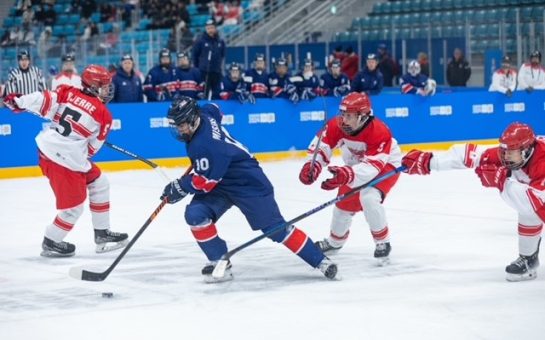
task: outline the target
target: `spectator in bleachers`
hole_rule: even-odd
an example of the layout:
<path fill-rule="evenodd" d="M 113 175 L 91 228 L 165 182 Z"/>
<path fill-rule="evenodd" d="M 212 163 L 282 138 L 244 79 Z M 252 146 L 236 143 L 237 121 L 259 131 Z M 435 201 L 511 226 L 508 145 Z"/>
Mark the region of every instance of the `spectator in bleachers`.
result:
<path fill-rule="evenodd" d="M 269 92 L 268 88 L 269 78 L 266 72 L 266 66 L 264 54 L 258 53 L 255 57 L 253 64 L 253 68 L 246 71 L 244 75 L 244 80 L 249 86 L 250 93 L 256 98 L 269 98 Z"/>
<path fill-rule="evenodd" d="M 36 45 L 36 41 L 34 37 L 34 32 L 30 24 L 24 24 L 23 26 L 22 35 L 22 39 L 19 43 L 20 46 L 26 46 L 24 47 L 32 46 Z"/>
<path fill-rule="evenodd" d="M 375 95 L 379 94 L 382 90 L 384 85 L 384 81 L 383 76 L 378 67 L 378 57 L 375 53 L 371 53 L 367 55 L 366 63 L 366 67 L 355 76 L 351 84 L 351 92 L 357 92 L 364 93 L 368 95 Z"/>
<path fill-rule="evenodd" d="M 251 103 L 255 103 L 255 98 L 250 92 L 248 88 L 248 84 L 244 80 L 242 76 L 242 67 L 238 63 L 234 62 L 229 65 L 229 66 L 227 75 L 223 77 L 220 87 L 221 88 L 220 95 L 221 99 L 226 100 L 237 100 L 241 103 L 249 102 Z"/>
<path fill-rule="evenodd" d="M 134 68 L 134 62 L 132 57 L 130 54 L 126 54 L 121 57 L 121 65 L 117 70 L 112 80 L 114 88 L 114 95 L 112 102 L 122 103 L 131 102 L 143 102 L 143 92 L 142 81 Z"/>
<path fill-rule="evenodd" d="M 428 55 L 424 52 L 420 52 L 419 54 L 418 52 L 417 61 L 419 62 L 421 69 L 421 73 L 426 76 L 429 77 L 430 77 L 430 71 Z"/>
<path fill-rule="evenodd" d="M 453 53 L 453 57 L 448 64 L 447 69 L 447 81 L 450 86 L 458 86 L 465 87 L 471 75 L 471 68 L 465 58 L 463 53 L 461 49 L 455 48 Z"/>
<path fill-rule="evenodd" d="M 395 59 L 391 57 L 386 45 L 382 43 L 378 45 L 377 54 L 379 59 L 379 63 L 378 67 L 383 76 L 384 82 L 384 86 L 389 87 L 394 86 L 394 80 L 398 77 L 400 73 L 400 69 L 398 64 Z"/>
<path fill-rule="evenodd" d="M 225 44 L 224 40 L 220 38 L 215 21 L 211 19 L 206 22 L 205 31 L 197 40 L 193 47 L 193 64 L 200 70 L 202 75 L 205 80 L 205 98 L 219 98 L 219 89 L 222 76 L 222 71 L 225 55 Z"/>
<path fill-rule="evenodd" d="M 334 60 L 337 60 L 342 64 L 343 59 L 346 57 L 346 53 L 342 50 L 342 46 L 338 45 L 340 46 L 336 46 L 334 52 L 328 56 L 328 67 L 330 68 Z"/>
<path fill-rule="evenodd" d="M 222 1 L 216 0 L 208 3 L 209 12 L 211 17 L 213 18 L 216 25 L 222 25 L 225 15 L 225 6 Z"/>
<path fill-rule="evenodd" d="M 123 4 L 121 8 L 121 19 L 125 24 L 126 27 L 131 27 L 132 23 L 132 14 L 135 9 L 137 4 L 139 4 L 137 0 L 135 5 L 131 0 L 123 0 Z"/>
<path fill-rule="evenodd" d="M 347 75 L 350 80 L 352 80 L 358 72 L 359 70 L 359 57 L 355 52 L 351 46 L 349 46 L 345 49 L 346 55 L 342 61 L 341 68 L 342 72 Z"/>
<path fill-rule="evenodd" d="M 58 86 L 63 85 L 67 85 L 79 88 L 80 89 L 82 88 L 81 81 L 81 77 L 77 73 L 75 65 L 75 54 L 69 53 L 62 56 L 61 61 L 61 72 L 57 76 L 52 79 L 51 86 L 51 90 L 56 90 Z"/>
<path fill-rule="evenodd" d="M 18 26 L 13 26 L 9 31 L 9 32 L 6 37 L 5 36 L 2 42 L 0 46 L 5 47 L 14 46 L 20 42 L 22 40 L 23 36 L 22 32 Z"/>
<path fill-rule="evenodd" d="M 202 78 L 201 73 L 198 68 L 191 66 L 191 60 L 189 55 L 185 52 L 179 52 L 177 55 L 178 63 L 176 70 L 176 75 L 178 91 L 178 94 L 190 97 L 194 99 L 201 99 L 204 97 L 203 88 L 203 82 Z"/>
<path fill-rule="evenodd" d="M 240 6 L 240 1 L 236 0 L 237 1 L 229 1 L 225 8 L 224 20 L 223 24 L 226 25 L 236 25 L 241 22 L 240 21 L 242 17 L 243 9 L 241 5 Z"/>
<path fill-rule="evenodd" d="M 182 26 L 187 27 L 190 25 L 191 21 L 190 15 L 188 11 L 184 2 L 179 2 L 175 11 L 178 17 L 179 17 L 179 21 L 177 25 L 182 25 L 181 23 L 182 21 L 185 25 Z M 181 28 L 180 26 L 178 29 Z"/>
<path fill-rule="evenodd" d="M 38 55 L 42 58 L 47 58 L 49 50 L 50 50 L 52 41 L 52 30 L 50 26 L 46 26 L 40 35 L 39 39 L 38 40 Z"/>
<path fill-rule="evenodd" d="M 117 12 L 116 8 L 112 5 L 107 3 L 102 3 L 100 6 L 99 10 L 100 16 L 100 21 L 101 23 L 108 22 L 112 22 L 116 20 L 116 16 Z"/>
<path fill-rule="evenodd" d="M 53 27 L 55 25 L 57 16 L 56 12 L 54 10 L 53 6 L 49 4 L 44 4 L 43 7 L 44 9 L 42 15 L 44 19 L 43 18 L 43 23 L 45 26 L 49 26 Z"/>
<path fill-rule="evenodd" d="M 149 102 L 162 101 L 169 101 L 173 99 L 177 92 L 177 83 L 175 67 L 172 65 L 170 51 L 164 47 L 159 54 L 159 64 L 150 69 L 144 83 L 144 92 Z"/>
<path fill-rule="evenodd" d="M 318 78 L 314 73 L 314 63 L 310 58 L 304 59 L 303 70 L 296 75 L 294 83 L 297 88 L 297 92 L 301 100 L 311 100 L 315 98 L 320 92 L 320 82 Z"/>
<path fill-rule="evenodd" d="M 38 67 L 31 65 L 31 60 L 30 55 L 27 50 L 20 50 L 17 56 L 18 64 L 19 68 L 12 68 L 9 73 L 8 79 L 5 85 L 5 95 L 13 93 L 25 95 L 38 91 L 44 91 L 46 88 L 45 80 L 41 71 Z"/>
<path fill-rule="evenodd" d="M 33 23 L 34 19 L 34 12 L 30 6 L 26 7 L 25 7 L 22 14 L 22 24 L 25 25 L 29 26 Z"/>
<path fill-rule="evenodd" d="M 325 73 L 321 76 L 321 91 L 324 96 L 330 96 L 341 97 L 347 95 L 350 90 L 350 81 L 346 75 L 341 72 L 341 61 L 335 58 L 331 63 L 329 70 L 329 72 Z"/>
<path fill-rule="evenodd" d="M 283 98 L 288 99 L 294 103 L 297 103 L 299 100 L 299 96 L 297 92 L 297 87 L 293 84 L 291 75 L 288 69 L 288 64 L 286 58 L 280 57 L 275 63 L 275 71 L 269 74 L 269 87 L 270 93 L 272 98 Z"/>
<path fill-rule="evenodd" d="M 410 60 L 408 67 L 408 73 L 402 76 L 400 80 L 401 90 L 402 94 L 415 94 L 423 96 L 430 96 L 435 94 L 436 87 L 436 83 L 433 79 L 429 78 L 421 73 L 420 65 L 417 60 Z"/>
<path fill-rule="evenodd" d="M 545 68 L 541 64 L 541 52 L 536 50 L 530 54 L 529 62 L 521 65 L 518 75 L 518 85 L 517 90 L 525 90 L 529 93 L 536 89 L 540 90 L 545 89 Z"/>
<path fill-rule="evenodd" d="M 94 0 L 76 0 L 76 1 L 79 5 L 81 18 L 85 21 L 89 21 L 93 13 L 96 12 L 97 8 L 96 1 Z"/>
<path fill-rule="evenodd" d="M 96 37 L 97 38 L 99 34 L 99 30 L 97 24 L 91 21 L 87 23 L 87 24 L 80 39 L 81 41 L 86 42 L 94 42 Z"/>
<path fill-rule="evenodd" d="M 501 68 L 497 69 L 494 73 L 492 77 L 492 82 L 488 90 L 492 92 L 494 91 L 502 93 L 510 97 L 515 90 L 517 85 L 517 71 L 511 67 L 510 57 L 504 56 L 502 61 Z"/>

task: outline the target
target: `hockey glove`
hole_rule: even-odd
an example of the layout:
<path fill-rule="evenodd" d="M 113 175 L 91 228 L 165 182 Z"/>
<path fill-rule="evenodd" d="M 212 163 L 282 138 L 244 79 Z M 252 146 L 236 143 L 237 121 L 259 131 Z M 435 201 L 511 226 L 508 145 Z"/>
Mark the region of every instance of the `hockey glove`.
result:
<path fill-rule="evenodd" d="M 507 97 L 511 97 L 512 96 L 512 92 L 511 89 L 507 89 L 505 94 Z"/>
<path fill-rule="evenodd" d="M 292 103 L 297 104 L 299 101 L 299 96 L 297 92 L 298 91 L 294 91 L 294 92 L 290 94 L 289 99 Z"/>
<path fill-rule="evenodd" d="M 301 100 L 311 100 L 315 98 L 316 97 L 316 93 L 311 89 L 309 88 L 305 88 L 307 89 L 304 89 L 301 95 Z"/>
<path fill-rule="evenodd" d="M 188 193 L 184 191 L 181 187 L 181 183 L 182 179 L 176 179 L 170 183 L 165 187 L 161 196 L 160 199 L 163 200 L 167 197 L 167 203 L 172 204 L 176 203 L 183 199 L 184 197 L 188 195 Z"/>
<path fill-rule="evenodd" d="M 526 89 L 527 94 L 528 93 L 531 93 L 534 89 L 532 86 L 528 86 Z"/>
<path fill-rule="evenodd" d="M 510 170 L 505 167 L 492 164 L 485 164 L 477 167 L 475 170 L 476 173 L 479 177 L 483 186 L 486 187 L 493 187 L 498 188 L 502 192 L 504 188 L 505 182 L 506 180 L 511 174 Z"/>
<path fill-rule="evenodd" d="M 427 175 L 430 174 L 430 161 L 433 156 L 433 154 L 429 152 L 425 152 L 418 150 L 412 150 L 402 158 L 402 164 L 408 169 L 404 171 L 409 174 Z"/>
<path fill-rule="evenodd" d="M 20 113 L 25 111 L 24 109 L 20 108 L 16 102 L 15 103 L 15 98 L 19 98 L 23 95 L 16 93 L 11 93 L 4 97 L 3 101 L 4 105 L 15 113 Z"/>
<path fill-rule="evenodd" d="M 347 84 L 346 84 L 334 88 L 333 92 L 335 97 L 341 97 L 346 95 L 350 90 L 350 86 Z"/>
<path fill-rule="evenodd" d="M 250 104 L 254 104 L 256 103 L 256 99 L 254 95 L 252 93 L 248 93 L 247 100 Z"/>
<path fill-rule="evenodd" d="M 313 167 L 311 166 L 312 162 L 310 161 L 306 162 L 301 170 L 299 175 L 299 179 L 303 184 L 308 185 L 314 183 L 319 176 L 322 170 L 322 166 L 319 162 L 315 161 Z"/>
<path fill-rule="evenodd" d="M 237 89 L 236 92 L 237 97 L 238 101 L 242 104 L 246 102 L 247 98 L 247 96 L 248 92 L 244 90 L 240 89 Z"/>
<path fill-rule="evenodd" d="M 355 175 L 352 167 L 348 166 L 339 167 L 337 166 L 329 166 L 328 171 L 332 173 L 333 177 L 321 183 L 321 188 L 325 190 L 332 190 L 341 186 L 349 184 L 354 180 Z"/>

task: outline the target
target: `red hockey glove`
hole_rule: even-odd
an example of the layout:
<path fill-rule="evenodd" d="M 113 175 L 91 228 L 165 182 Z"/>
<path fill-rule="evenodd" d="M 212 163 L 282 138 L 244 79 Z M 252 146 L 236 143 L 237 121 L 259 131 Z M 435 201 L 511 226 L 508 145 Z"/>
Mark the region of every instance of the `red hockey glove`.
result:
<path fill-rule="evenodd" d="M 299 179 L 303 184 L 308 185 L 314 183 L 319 176 L 322 170 L 322 165 L 317 161 L 314 162 L 314 166 L 311 173 L 311 161 L 307 162 L 306 162 L 301 170 L 299 175 Z"/>
<path fill-rule="evenodd" d="M 16 102 L 15 103 L 15 98 L 18 98 L 23 95 L 16 93 L 11 93 L 4 97 L 3 101 L 4 105 L 15 113 L 20 113 L 26 111 L 23 109 L 19 108 Z"/>
<path fill-rule="evenodd" d="M 425 152 L 418 150 L 412 150 L 402 158 L 402 164 L 407 168 L 406 172 L 409 174 L 413 174 L 426 175 L 430 174 L 430 161 L 433 155 L 433 154 L 429 152 Z"/>
<path fill-rule="evenodd" d="M 348 166 L 339 167 L 337 166 L 328 166 L 328 171 L 332 173 L 333 177 L 322 182 L 321 188 L 325 190 L 332 190 L 346 184 L 353 182 L 355 175 L 352 167 Z"/>
<path fill-rule="evenodd" d="M 505 167 L 491 164 L 485 164 L 477 167 L 475 170 L 476 173 L 479 177 L 483 186 L 488 187 L 496 187 L 502 192 L 504 188 L 505 181 L 511 174 L 510 170 Z"/>

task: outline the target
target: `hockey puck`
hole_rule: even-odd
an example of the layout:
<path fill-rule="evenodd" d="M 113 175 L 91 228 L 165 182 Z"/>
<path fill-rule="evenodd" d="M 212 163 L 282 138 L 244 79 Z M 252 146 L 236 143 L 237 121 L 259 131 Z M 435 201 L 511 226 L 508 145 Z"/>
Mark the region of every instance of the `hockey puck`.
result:
<path fill-rule="evenodd" d="M 102 295 L 103 298 L 111 298 L 113 297 L 113 293 L 111 292 L 103 292 Z"/>

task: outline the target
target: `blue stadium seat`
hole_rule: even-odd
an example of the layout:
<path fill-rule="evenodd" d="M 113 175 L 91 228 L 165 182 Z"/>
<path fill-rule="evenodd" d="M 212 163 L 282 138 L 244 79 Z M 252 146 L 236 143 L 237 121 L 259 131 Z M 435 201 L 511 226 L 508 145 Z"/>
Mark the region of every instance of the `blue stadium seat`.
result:
<path fill-rule="evenodd" d="M 445 10 L 450 10 L 454 8 L 454 0 L 445 0 L 443 1 L 442 2 L 442 9 Z"/>
<path fill-rule="evenodd" d="M 391 6 L 392 12 L 397 13 L 399 13 L 401 10 L 401 2 L 399 1 L 393 1 L 395 2 L 391 2 Z"/>
<path fill-rule="evenodd" d="M 411 15 L 409 14 L 403 14 L 400 19 L 400 25 L 404 27 L 408 26 L 412 26 L 410 25 L 414 23 L 411 20 Z"/>
<path fill-rule="evenodd" d="M 96 12 L 91 15 L 91 20 L 95 23 L 99 23 L 100 21 L 100 13 Z"/>
<path fill-rule="evenodd" d="M 186 7 L 187 10 L 191 17 L 197 14 L 198 12 L 198 8 L 196 4 L 188 4 Z"/>
<path fill-rule="evenodd" d="M 461 25 L 457 25 L 459 26 L 454 26 L 453 31 L 454 36 L 458 37 L 462 37 L 465 36 L 465 31 L 466 33 L 465 27 Z"/>
<path fill-rule="evenodd" d="M 424 13 L 421 13 L 420 16 L 421 23 L 426 24 L 430 21 L 430 17 L 431 17 L 430 13 L 426 13 L 428 12 Z"/>
<path fill-rule="evenodd" d="M 401 11 L 404 13 L 408 13 L 412 11 L 412 7 L 411 0 L 406 0 L 408 1 L 401 1 Z"/>
<path fill-rule="evenodd" d="M 79 23 L 81 20 L 81 18 L 79 14 L 73 14 L 69 16 L 68 23 L 75 25 Z"/>
<path fill-rule="evenodd" d="M 360 18 L 359 23 L 359 27 L 361 27 L 363 29 L 367 29 L 371 28 L 371 22 L 369 17 L 364 17 L 366 18 Z"/>
<path fill-rule="evenodd" d="M 441 27 L 439 26 L 432 26 L 431 31 L 432 29 L 431 36 L 433 38 L 441 38 L 443 33 Z"/>
<path fill-rule="evenodd" d="M 401 39 L 410 39 L 411 37 L 411 29 L 409 28 L 405 28 L 401 29 L 399 34 Z"/>
<path fill-rule="evenodd" d="M 432 0 L 422 0 L 420 6 L 422 11 L 430 11 L 432 8 Z"/>
<path fill-rule="evenodd" d="M 146 18 L 142 18 L 139 23 L 137 29 L 140 30 L 147 30 L 148 25 L 151 24 L 151 19 Z"/>
<path fill-rule="evenodd" d="M 492 23 L 499 22 L 500 20 L 498 11 L 494 9 L 487 9 L 486 12 L 484 20 L 487 22 Z"/>
<path fill-rule="evenodd" d="M 375 3 L 373 6 L 372 12 L 375 14 L 380 14 L 384 13 L 383 8 L 383 3 L 377 2 L 379 3 Z"/>
<path fill-rule="evenodd" d="M 14 21 L 13 17 L 6 17 L 4 20 L 4 24 L 3 22 L 4 27 L 8 29 L 12 27 L 13 25 L 14 27 Z"/>
<path fill-rule="evenodd" d="M 430 15 L 430 20 L 432 24 L 440 24 L 442 20 L 441 15 L 442 17 L 442 13 L 440 12 L 432 12 L 431 17 Z"/>
<path fill-rule="evenodd" d="M 544 15 L 545 7 L 537 6 L 538 7 L 534 7 L 532 13 L 532 19 L 536 21 L 542 22 L 544 17 Z"/>
<path fill-rule="evenodd" d="M 449 11 L 444 11 L 442 17 L 442 24 L 444 25 L 448 25 L 454 23 L 454 16 L 453 12 Z"/>
<path fill-rule="evenodd" d="M 450 26 L 444 26 L 442 27 L 443 31 L 443 37 L 454 37 L 454 27 Z"/>
<path fill-rule="evenodd" d="M 382 10 L 382 13 L 386 14 L 391 13 L 392 9 L 391 7 L 391 3 L 389 2 L 385 2 L 387 3 L 383 3 L 381 10 Z"/>
<path fill-rule="evenodd" d="M 371 16 L 370 19 L 370 25 L 372 28 L 376 28 L 379 27 L 380 23 L 380 17 L 376 16 Z"/>
<path fill-rule="evenodd" d="M 443 1 L 441 0 L 432 0 L 431 6 L 432 10 L 436 10 L 439 11 L 443 10 Z"/>
<path fill-rule="evenodd" d="M 460 24 L 465 23 L 466 13 L 465 11 L 456 11 L 454 12 L 454 16 L 453 18 L 455 23 L 456 23 Z"/>
<path fill-rule="evenodd" d="M 453 3 L 453 7 L 457 9 L 459 9 L 463 8 L 463 0 L 454 0 Z"/>
<path fill-rule="evenodd" d="M 411 25 L 413 26 L 417 25 L 419 26 L 423 24 L 429 22 L 426 20 L 423 19 L 424 14 L 428 14 L 430 13 L 425 13 L 415 12 L 408 15 L 410 16 L 409 23 L 413 24 Z M 429 21 L 429 16 L 427 16 L 427 18 Z"/>

